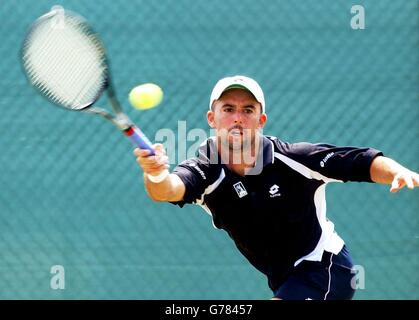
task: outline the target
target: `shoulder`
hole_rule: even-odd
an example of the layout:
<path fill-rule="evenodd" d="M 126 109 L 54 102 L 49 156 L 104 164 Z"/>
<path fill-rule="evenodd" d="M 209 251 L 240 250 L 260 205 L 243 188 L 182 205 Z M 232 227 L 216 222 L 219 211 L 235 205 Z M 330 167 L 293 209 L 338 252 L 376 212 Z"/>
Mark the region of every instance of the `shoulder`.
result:
<path fill-rule="evenodd" d="M 199 147 L 196 152 L 196 156 L 183 161 L 173 170 L 177 173 L 184 172 L 186 171 L 190 174 L 197 175 L 201 179 L 210 182 L 218 177 L 221 167 L 219 164 L 219 160 L 214 137 L 208 137 Z"/>
<path fill-rule="evenodd" d="M 215 148 L 214 139 L 210 138 L 203 142 L 197 151 L 196 156 L 185 160 L 175 167 L 172 173 L 176 174 L 181 179 L 185 186 L 185 192 L 181 206 L 184 203 L 199 203 L 202 199 L 203 194 L 205 194 L 207 188 L 214 184 L 214 183 L 223 179 L 223 172 L 222 167 L 219 163 L 217 157 L 218 153 Z"/>
<path fill-rule="evenodd" d="M 280 140 L 280 139 L 274 136 L 265 136 L 274 144 L 274 152 L 290 156 L 305 156 L 310 154 L 313 152 L 321 150 L 327 147 L 331 147 L 331 145 L 323 143 L 298 142 L 292 143 Z"/>

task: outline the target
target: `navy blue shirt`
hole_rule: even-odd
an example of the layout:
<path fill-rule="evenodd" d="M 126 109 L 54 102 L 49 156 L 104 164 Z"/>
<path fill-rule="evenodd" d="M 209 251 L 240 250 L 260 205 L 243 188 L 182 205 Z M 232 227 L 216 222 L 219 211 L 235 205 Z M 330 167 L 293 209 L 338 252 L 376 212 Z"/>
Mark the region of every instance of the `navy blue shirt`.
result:
<path fill-rule="evenodd" d="M 263 136 L 261 140 L 262 145 L 254 169 L 244 176 L 237 175 L 222 163 L 217 151 L 214 137 L 207 139 L 199 148 L 197 157 L 186 160 L 178 165 L 173 172 L 184 182 L 186 189 L 183 201 L 174 203 L 182 207 L 186 203 L 193 203 L 199 205 L 212 216 L 214 226 L 227 232 L 243 255 L 248 259 L 251 264 L 267 276 L 272 290 L 277 289 L 294 267 L 302 260 L 320 260 L 322 254 L 328 247 L 337 254 L 343 246 L 343 242 L 334 231 L 333 224 L 326 218 L 325 185 L 329 182 L 345 182 L 349 181 L 372 182 L 370 176 L 370 168 L 372 160 L 383 153 L 372 148 L 340 147 L 327 144 L 296 143 L 292 144 L 281 141 L 275 137 Z"/>

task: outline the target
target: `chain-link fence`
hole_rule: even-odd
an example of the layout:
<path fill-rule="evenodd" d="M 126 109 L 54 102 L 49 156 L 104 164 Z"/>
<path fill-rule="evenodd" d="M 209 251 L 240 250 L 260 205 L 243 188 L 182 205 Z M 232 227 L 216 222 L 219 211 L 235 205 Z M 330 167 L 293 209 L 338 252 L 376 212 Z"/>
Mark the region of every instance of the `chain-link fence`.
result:
<path fill-rule="evenodd" d="M 58 3 L 86 17 L 101 35 L 107 48 L 118 96 L 128 114 L 152 138 L 162 128 L 171 129 L 178 144 L 184 143 L 185 134 L 194 128 L 208 128 L 205 116 L 210 91 L 216 80 L 226 75 L 243 74 L 256 78 L 265 90 L 269 120 L 263 132 L 291 142 L 304 141 L 375 147 L 413 170 L 419 170 L 419 107 L 419 4 L 418 0 L 348 1 L 234 0 L 78 1 L 23 1 L 1 0 L 0 5 L 0 105 L 1 109 L 0 126 L 0 299 L 123 299 L 267 299 L 271 297 L 265 278 L 247 263 L 224 232 L 213 229 L 210 219 L 199 207 L 191 206 L 182 209 L 166 203 L 155 203 L 148 198 L 129 142 L 110 125 L 94 117 L 53 108 L 28 85 L 19 62 L 19 51 L 24 34 L 34 19 Z M 328 186 L 328 215 L 347 244 L 363 273 L 355 299 L 419 299 L 419 197 L 417 191 L 389 194 L 387 186 L 349 183 Z M 165 99 L 159 107 L 141 112 L 128 107 L 127 96 L 133 85 L 153 81 L 165 90 Z M 65 289 L 54 289 L 51 266 L 60 265 L 65 269 Z M 351 20 L 356 14 L 350 11 L 355 4 L 365 9 L 365 29 L 354 29 Z M 183 157 L 177 148 L 175 163 Z M 197 142 L 186 140 L 187 148 Z"/>

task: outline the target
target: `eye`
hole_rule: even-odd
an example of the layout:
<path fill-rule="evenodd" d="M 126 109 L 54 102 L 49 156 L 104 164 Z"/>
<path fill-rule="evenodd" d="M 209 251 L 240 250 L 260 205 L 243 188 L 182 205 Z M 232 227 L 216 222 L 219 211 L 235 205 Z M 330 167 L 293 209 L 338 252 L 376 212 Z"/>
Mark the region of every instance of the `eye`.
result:
<path fill-rule="evenodd" d="M 245 114 L 251 114 L 255 112 L 254 108 L 245 108 L 244 111 Z"/>
<path fill-rule="evenodd" d="M 222 112 L 232 112 L 233 111 L 233 107 L 229 106 L 224 106 L 222 110 L 224 111 Z"/>

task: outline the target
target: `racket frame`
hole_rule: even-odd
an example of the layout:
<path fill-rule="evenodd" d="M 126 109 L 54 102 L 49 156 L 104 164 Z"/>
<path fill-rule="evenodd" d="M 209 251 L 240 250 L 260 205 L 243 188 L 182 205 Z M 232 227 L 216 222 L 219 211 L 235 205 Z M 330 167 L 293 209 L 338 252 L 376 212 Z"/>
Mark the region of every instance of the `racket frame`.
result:
<path fill-rule="evenodd" d="M 121 106 L 116 96 L 114 87 L 111 79 L 110 62 L 106 54 L 106 50 L 104 44 L 96 31 L 95 31 L 84 17 L 76 13 L 59 7 L 52 10 L 41 16 L 33 23 L 25 37 L 20 54 L 25 76 L 32 85 L 42 96 L 55 105 L 61 108 L 72 111 L 80 111 L 86 113 L 99 115 L 110 122 L 114 125 L 134 142 L 137 146 L 144 147 L 150 151 L 150 155 L 154 155 L 152 144 L 148 139 L 123 111 Z M 85 33 L 93 38 L 97 46 L 102 52 L 101 64 L 104 68 L 104 79 L 103 84 L 98 90 L 92 101 L 76 109 L 58 102 L 53 98 L 49 96 L 37 86 L 27 72 L 25 54 L 26 56 L 26 49 L 30 45 L 30 40 L 38 26 L 46 20 L 51 20 L 56 16 L 59 11 L 63 16 L 64 24 L 66 17 L 75 18 L 82 27 Z M 101 107 L 93 106 L 99 99 L 102 95 L 106 90 L 107 98 L 115 114 L 113 114 Z"/>

